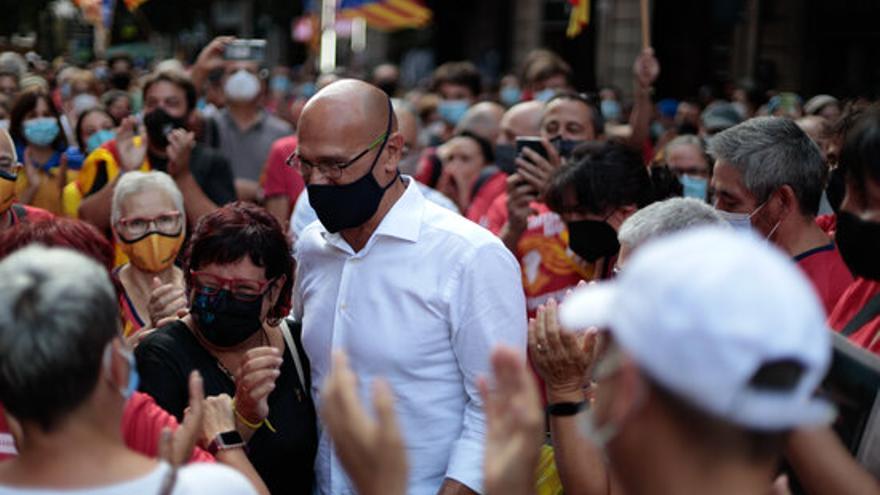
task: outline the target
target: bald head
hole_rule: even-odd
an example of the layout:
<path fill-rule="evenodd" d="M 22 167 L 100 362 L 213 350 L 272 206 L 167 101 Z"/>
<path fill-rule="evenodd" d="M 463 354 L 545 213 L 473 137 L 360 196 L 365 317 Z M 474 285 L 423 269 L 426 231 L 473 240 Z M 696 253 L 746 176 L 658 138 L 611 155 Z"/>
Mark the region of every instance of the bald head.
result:
<path fill-rule="evenodd" d="M 470 107 L 456 127 L 455 132 L 458 133 L 465 131 L 475 134 L 485 139 L 490 142 L 495 142 L 499 134 L 501 121 L 505 111 L 503 106 L 494 102 L 481 102 Z"/>
<path fill-rule="evenodd" d="M 501 130 L 496 141 L 497 144 L 514 144 L 517 136 L 537 136 L 540 134 L 541 124 L 545 109 L 545 103 L 536 100 L 532 100 L 514 105 L 503 116 L 501 120 Z"/>

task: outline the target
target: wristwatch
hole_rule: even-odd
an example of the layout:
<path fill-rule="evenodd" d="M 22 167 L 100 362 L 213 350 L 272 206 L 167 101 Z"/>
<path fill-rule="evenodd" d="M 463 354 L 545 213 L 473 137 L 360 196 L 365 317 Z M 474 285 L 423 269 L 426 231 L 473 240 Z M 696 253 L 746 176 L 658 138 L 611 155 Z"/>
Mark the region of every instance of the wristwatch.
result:
<path fill-rule="evenodd" d="M 574 416 L 586 408 L 586 401 L 581 401 L 579 402 L 562 402 L 548 405 L 546 409 L 547 414 L 553 416 Z"/>
<path fill-rule="evenodd" d="M 215 456 L 219 451 L 242 447 L 246 445 L 239 432 L 235 430 L 219 433 L 208 445 L 206 449 L 211 455 Z"/>

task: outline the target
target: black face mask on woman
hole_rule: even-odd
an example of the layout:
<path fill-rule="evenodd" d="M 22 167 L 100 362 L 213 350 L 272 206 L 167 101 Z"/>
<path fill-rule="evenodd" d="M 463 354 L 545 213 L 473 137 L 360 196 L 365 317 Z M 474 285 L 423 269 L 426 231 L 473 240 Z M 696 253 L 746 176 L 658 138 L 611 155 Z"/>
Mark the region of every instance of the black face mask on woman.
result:
<path fill-rule="evenodd" d="M 594 262 L 601 258 L 616 255 L 620 248 L 616 231 L 606 221 L 585 220 L 567 223 L 569 235 L 569 248 L 580 257 L 589 262 Z"/>
<path fill-rule="evenodd" d="M 853 275 L 872 280 L 880 280 L 880 255 L 880 222 L 868 221 L 842 209 L 838 213 L 837 220 L 836 243 L 843 259 Z"/>
<path fill-rule="evenodd" d="M 191 311 L 199 332 L 210 344 L 220 348 L 236 347 L 262 328 L 261 314 L 263 301 L 263 295 L 252 301 L 244 301 L 237 299 L 229 290 L 221 289 L 212 295 L 197 289 L 191 307 Z"/>
<path fill-rule="evenodd" d="M 385 186 L 380 185 L 372 173 L 387 143 L 391 133 L 393 109 L 389 98 L 388 103 L 389 116 L 384 138 L 374 159 L 368 171 L 361 177 L 352 183 L 339 185 L 331 184 L 311 184 L 307 186 L 309 203 L 315 211 L 321 223 L 329 232 L 334 233 L 347 229 L 357 227 L 363 224 L 375 214 L 386 191 L 393 185 L 400 175 L 399 170 L 394 178 Z"/>

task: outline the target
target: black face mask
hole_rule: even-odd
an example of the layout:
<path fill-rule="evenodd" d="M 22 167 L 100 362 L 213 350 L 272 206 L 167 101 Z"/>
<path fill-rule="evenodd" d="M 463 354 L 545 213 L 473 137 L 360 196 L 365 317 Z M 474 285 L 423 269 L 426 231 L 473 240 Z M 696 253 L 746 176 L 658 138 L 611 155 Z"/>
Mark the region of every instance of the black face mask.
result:
<path fill-rule="evenodd" d="M 307 186 L 309 203 L 315 211 L 319 219 L 328 232 L 334 233 L 362 225 L 375 214 L 384 195 L 386 190 L 392 186 L 399 177 L 399 171 L 392 180 L 384 187 L 377 182 L 372 172 L 384 150 L 390 135 L 392 120 L 391 114 L 393 110 L 389 99 L 389 115 L 385 135 L 377 153 L 368 171 L 361 177 L 352 183 L 340 185 L 328 184 L 311 184 Z"/>
<path fill-rule="evenodd" d="M 144 115 L 144 124 L 146 128 L 149 141 L 154 145 L 163 149 L 169 145 L 167 135 L 173 130 L 179 128 L 186 128 L 186 123 L 183 117 L 174 117 L 170 115 L 163 109 L 159 107 Z"/>
<path fill-rule="evenodd" d="M 262 296 L 253 301 L 242 301 L 235 298 L 228 290 L 223 289 L 212 295 L 197 290 L 190 310 L 197 325 L 199 333 L 211 344 L 220 348 L 236 347 L 262 328 L 261 314 L 263 300 Z"/>
<path fill-rule="evenodd" d="M 112 73 L 110 77 L 110 84 L 116 89 L 127 91 L 130 85 L 131 79 L 131 74 L 124 72 L 120 72 L 116 73 Z"/>
<path fill-rule="evenodd" d="M 570 140 L 562 139 L 560 135 L 550 141 L 556 148 L 561 158 L 566 159 L 570 158 L 576 148 L 587 141 L 580 140 Z"/>
<path fill-rule="evenodd" d="M 509 175 L 516 172 L 516 168 L 515 159 L 517 155 L 515 146 L 510 144 L 500 144 L 495 146 L 495 165 L 503 172 Z"/>
<path fill-rule="evenodd" d="M 601 258 L 613 256 L 619 252 L 620 247 L 617 237 L 617 232 L 605 221 L 585 220 L 567 223 L 569 235 L 569 248 L 580 257 L 589 262 L 594 262 Z"/>
<path fill-rule="evenodd" d="M 853 275 L 872 280 L 880 280 L 880 256 L 880 222 L 867 221 L 842 209 L 838 214 L 837 221 L 836 242 L 841 256 Z"/>

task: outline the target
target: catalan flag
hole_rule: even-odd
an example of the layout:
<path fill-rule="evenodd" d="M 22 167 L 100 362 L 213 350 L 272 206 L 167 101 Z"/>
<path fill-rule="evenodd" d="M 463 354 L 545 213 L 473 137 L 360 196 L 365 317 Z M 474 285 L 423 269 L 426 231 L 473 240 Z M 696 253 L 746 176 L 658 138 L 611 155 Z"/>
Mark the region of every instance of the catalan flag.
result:
<path fill-rule="evenodd" d="M 590 17 L 590 0 L 569 0 L 571 7 L 569 23 L 566 33 L 568 38 L 576 38 L 589 23 Z"/>
<path fill-rule="evenodd" d="M 340 0 L 338 16 L 344 18 L 364 18 L 369 26 L 381 30 L 390 31 L 409 28 L 421 28 L 430 23 L 432 16 L 431 10 L 425 6 L 422 0 Z"/>

